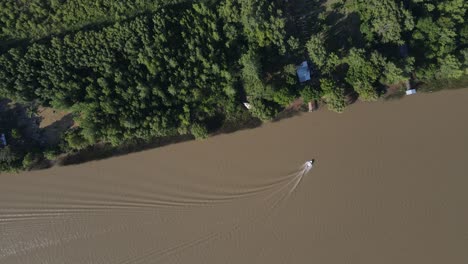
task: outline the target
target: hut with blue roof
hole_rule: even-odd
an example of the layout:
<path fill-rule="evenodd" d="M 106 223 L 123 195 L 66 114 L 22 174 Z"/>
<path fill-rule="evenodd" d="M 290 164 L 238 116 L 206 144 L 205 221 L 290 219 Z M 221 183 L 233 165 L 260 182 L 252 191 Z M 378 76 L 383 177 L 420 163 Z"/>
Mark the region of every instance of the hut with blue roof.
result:
<path fill-rule="evenodd" d="M 297 67 L 297 73 L 300 83 L 303 83 L 307 81 L 311 80 L 311 72 L 309 67 L 307 61 L 303 61 L 300 66 Z"/>

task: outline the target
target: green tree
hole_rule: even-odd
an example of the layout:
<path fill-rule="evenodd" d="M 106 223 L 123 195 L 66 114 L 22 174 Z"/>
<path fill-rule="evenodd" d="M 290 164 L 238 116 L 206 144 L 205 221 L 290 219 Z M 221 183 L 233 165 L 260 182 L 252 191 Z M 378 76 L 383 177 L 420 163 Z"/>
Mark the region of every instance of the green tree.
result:
<path fill-rule="evenodd" d="M 390 85 L 394 84 L 410 79 L 404 74 L 404 70 L 398 67 L 396 64 L 389 60 L 381 54 L 375 51 L 371 55 L 370 61 L 374 66 L 377 69 L 381 70 L 381 76 L 379 80 L 381 84 Z M 405 64 L 407 63 L 411 63 L 411 60 L 405 60 Z M 408 70 L 412 69 L 409 66 Z"/>
<path fill-rule="evenodd" d="M 250 101 L 252 106 L 251 112 L 253 116 L 258 118 L 261 120 L 266 121 L 270 120 L 274 118 L 278 112 L 276 108 L 272 103 L 260 98 L 256 98 Z"/>
<path fill-rule="evenodd" d="M 322 92 L 318 89 L 311 87 L 313 86 L 307 85 L 300 91 L 301 98 L 305 101 L 303 102 L 309 102 L 313 100 L 320 100 L 320 99 L 322 96 Z"/>
<path fill-rule="evenodd" d="M 11 148 L 11 146 L 7 146 L 0 149 L 0 162 L 9 165 L 11 164 L 19 158 L 17 154 Z"/>
<path fill-rule="evenodd" d="M 197 139 L 204 139 L 208 137 L 208 132 L 206 127 L 200 124 L 193 124 L 190 130 L 192 135 Z"/>
<path fill-rule="evenodd" d="M 89 142 L 84 138 L 79 129 L 75 129 L 70 131 L 65 135 L 65 139 L 69 147 L 75 150 L 81 150 L 89 146 Z"/>
<path fill-rule="evenodd" d="M 391 62 L 387 62 L 384 66 L 383 71 L 383 75 L 380 79 L 381 83 L 390 85 L 391 84 L 395 84 L 404 81 L 408 79 L 405 75 L 402 69 L 401 69 Z"/>
<path fill-rule="evenodd" d="M 435 78 L 438 79 L 457 79 L 461 77 L 464 73 L 462 69 L 462 65 L 458 59 L 454 56 L 453 55 L 449 55 L 444 58 L 439 60 L 439 64 L 440 66 L 439 71 L 435 74 Z"/>
<path fill-rule="evenodd" d="M 282 87 L 282 88 L 276 90 L 273 94 L 273 101 L 277 103 L 282 106 L 287 106 L 293 102 L 296 97 L 296 95 L 286 87 Z"/>
<path fill-rule="evenodd" d="M 50 148 L 51 149 L 47 149 L 43 152 L 43 156 L 48 160 L 52 160 L 51 161 L 55 160 L 58 157 L 59 153 L 58 149 L 54 149 Z"/>
<path fill-rule="evenodd" d="M 379 76 L 379 69 L 370 61 L 366 58 L 363 50 L 351 49 L 349 54 L 346 60 L 349 66 L 349 68 L 345 79 L 353 88 L 359 95 L 360 99 L 364 101 L 375 101 L 378 97 L 377 93 L 373 86 Z"/>
<path fill-rule="evenodd" d="M 27 153 L 24 157 L 22 161 L 23 170 L 24 169 L 30 169 L 32 165 L 36 162 L 37 162 L 37 160 L 34 154 L 35 153 Z"/>
<path fill-rule="evenodd" d="M 414 26 L 414 19 L 411 13 L 403 7 L 402 3 L 399 5 L 397 1 L 391 0 L 356 0 L 352 2 L 353 8 L 355 10 L 360 14 L 361 26 L 360 30 L 368 42 L 375 42 L 401 44 L 403 43 L 402 38 L 402 33 L 406 31 L 411 31 Z"/>
<path fill-rule="evenodd" d="M 320 85 L 321 89 L 323 92 L 323 97 L 329 109 L 336 112 L 341 113 L 343 112 L 346 105 L 344 91 L 344 89 L 336 84 L 333 80 L 327 79 L 320 79 Z"/>
<path fill-rule="evenodd" d="M 452 52 L 455 48 L 455 42 L 456 32 L 453 30 L 455 25 L 452 21 L 446 18 L 439 18 L 435 23 L 431 17 L 426 17 L 418 20 L 415 30 L 413 34 L 413 38 L 417 41 L 419 48 L 424 50 L 424 53 L 427 58 L 436 58 L 441 57 L 447 54 Z"/>
<path fill-rule="evenodd" d="M 327 50 L 326 52 L 323 36 L 319 34 L 320 35 L 312 35 L 308 42 L 307 42 L 306 46 L 309 56 L 311 60 L 318 68 L 322 68 L 327 62 Z"/>

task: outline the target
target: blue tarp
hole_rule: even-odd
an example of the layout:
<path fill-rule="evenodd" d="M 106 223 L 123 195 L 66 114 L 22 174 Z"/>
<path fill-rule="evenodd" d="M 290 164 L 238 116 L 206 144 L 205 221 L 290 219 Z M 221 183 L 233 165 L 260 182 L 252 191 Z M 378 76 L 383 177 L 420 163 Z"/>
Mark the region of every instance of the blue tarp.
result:
<path fill-rule="evenodd" d="M 304 61 L 297 69 L 297 74 L 300 82 L 302 83 L 310 80 L 311 78 L 311 76 L 310 69 L 309 69 L 307 61 Z"/>

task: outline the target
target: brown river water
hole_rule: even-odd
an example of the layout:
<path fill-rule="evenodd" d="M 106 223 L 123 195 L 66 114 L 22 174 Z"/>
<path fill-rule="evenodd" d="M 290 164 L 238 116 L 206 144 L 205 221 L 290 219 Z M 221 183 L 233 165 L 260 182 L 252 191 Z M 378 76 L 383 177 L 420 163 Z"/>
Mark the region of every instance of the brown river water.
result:
<path fill-rule="evenodd" d="M 0 263 L 71 263 L 243 263 L 335 263 L 378 264 L 387 263 L 468 263 L 468 89 L 430 94 L 420 94 L 389 102 L 358 103 L 349 107 L 343 115 L 324 110 L 266 124 L 261 127 L 213 137 L 204 141 L 191 141 L 118 157 L 77 165 L 12 175 L 0 174 Z M 308 172 L 302 167 L 305 161 L 315 159 L 314 167 Z"/>

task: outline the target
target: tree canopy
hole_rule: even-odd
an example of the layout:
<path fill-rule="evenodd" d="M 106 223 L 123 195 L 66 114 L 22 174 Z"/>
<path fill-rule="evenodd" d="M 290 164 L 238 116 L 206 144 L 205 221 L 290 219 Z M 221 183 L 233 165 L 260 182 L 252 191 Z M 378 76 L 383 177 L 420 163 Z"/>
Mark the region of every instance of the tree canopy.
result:
<path fill-rule="evenodd" d="M 190 134 L 197 138 L 205 138 L 226 120 L 232 121 L 247 112 L 241 103 L 250 102 L 250 116 L 263 120 L 270 120 L 297 98 L 322 101 L 333 111 L 342 112 L 351 97 L 366 101 L 377 100 L 388 86 L 405 82 L 412 78 L 419 82 L 462 78 L 468 74 L 468 26 L 465 21 L 467 5 L 464 0 L 355 0 L 338 2 L 325 8 L 321 4 L 301 5 L 302 1 L 235 0 L 205 1 L 93 0 L 31 0 L 27 1 L 1 1 L 0 6 L 0 95 L 20 103 L 36 102 L 42 105 L 71 111 L 78 126 L 63 135 L 64 149 L 80 150 L 99 142 L 109 143 L 116 146 L 130 140 L 147 140 L 160 137 Z M 0 159 L 7 166 L 18 168 L 36 159 L 33 149 L 42 147 L 15 144 L 1 150 Z M 305 60 L 311 65 L 312 80 L 304 84 L 297 82 L 296 65 Z M 5 130 L 15 129 L 15 122 L 5 122 Z M 50 157 L 55 156 L 55 149 L 45 153 Z"/>

